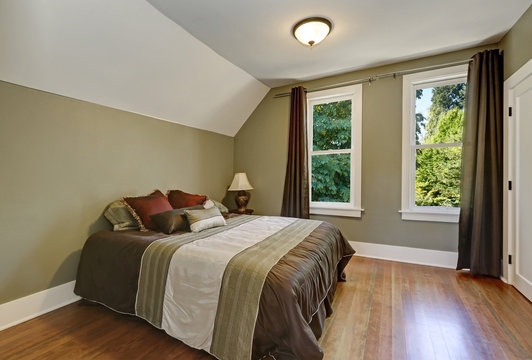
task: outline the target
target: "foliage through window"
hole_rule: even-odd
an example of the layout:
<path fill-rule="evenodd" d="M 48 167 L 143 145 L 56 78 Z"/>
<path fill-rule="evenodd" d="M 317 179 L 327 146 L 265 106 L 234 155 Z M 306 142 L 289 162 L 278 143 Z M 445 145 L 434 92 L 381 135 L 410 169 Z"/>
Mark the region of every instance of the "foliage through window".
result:
<path fill-rule="evenodd" d="M 356 179 L 360 177 L 360 150 L 360 141 L 361 101 L 361 86 L 355 86 L 308 94 L 309 150 L 311 212 L 336 215 L 360 216 L 359 196 L 356 191 L 360 186 L 360 181 Z M 351 214 L 348 210 L 354 210 Z"/>
<path fill-rule="evenodd" d="M 420 89 L 416 90 L 416 145 L 415 206 L 433 206 L 460 207 L 461 146 L 466 83 L 459 84 Z"/>
<path fill-rule="evenodd" d="M 350 161 L 351 139 L 351 100 L 339 101 L 314 105 L 313 109 L 312 180 L 312 201 L 323 202 L 350 202 Z M 343 152 L 338 152 L 327 154 L 313 153 L 327 150 L 347 150 Z"/>
<path fill-rule="evenodd" d="M 404 76 L 403 83 L 403 192 L 402 208 L 403 220 L 457 221 L 460 204 L 460 188 L 462 141 L 463 120 L 465 100 L 467 66 L 452 67 Z"/>

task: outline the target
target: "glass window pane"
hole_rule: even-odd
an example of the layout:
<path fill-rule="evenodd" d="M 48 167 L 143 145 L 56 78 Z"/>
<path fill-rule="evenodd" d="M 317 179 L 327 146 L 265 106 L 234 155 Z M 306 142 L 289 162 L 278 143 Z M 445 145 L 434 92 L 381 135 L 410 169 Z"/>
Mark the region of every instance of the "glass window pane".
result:
<path fill-rule="evenodd" d="M 444 148 L 438 148 L 420 149 L 416 150 L 416 168 L 415 191 L 415 206 L 435 206 L 456 207 L 460 207 L 460 186 L 461 164 L 461 147 L 448 147 Z"/>
<path fill-rule="evenodd" d="M 466 83 L 460 83 L 453 85 L 449 85 L 420 89 L 416 90 L 415 116 L 416 118 L 416 144 L 426 144 L 453 143 L 462 141 L 463 112 L 465 101 Z"/>
<path fill-rule="evenodd" d="M 328 154 L 326 155 L 312 155 L 312 184 L 311 201 L 318 202 L 341 202 L 350 203 L 350 160 L 351 154 Z"/>
<path fill-rule="evenodd" d="M 339 149 L 347 149 L 351 148 L 351 100 L 333 102 L 313 105 L 313 151 Z"/>

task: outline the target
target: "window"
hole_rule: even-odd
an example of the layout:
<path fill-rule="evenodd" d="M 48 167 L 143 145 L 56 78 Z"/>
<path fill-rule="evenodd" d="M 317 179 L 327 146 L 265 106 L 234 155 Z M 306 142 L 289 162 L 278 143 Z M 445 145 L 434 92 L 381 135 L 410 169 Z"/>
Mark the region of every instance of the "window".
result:
<path fill-rule="evenodd" d="M 438 221 L 443 222 L 458 222 L 460 208 L 460 185 L 463 118 L 467 75 L 467 64 L 403 76 L 403 146 L 402 169 L 402 220 Z"/>
<path fill-rule="evenodd" d="M 361 217 L 361 204 L 361 149 L 362 85 L 354 85 L 345 87 L 310 93 L 307 97 L 307 113 L 309 156 L 310 196 L 310 214 L 316 214 Z"/>

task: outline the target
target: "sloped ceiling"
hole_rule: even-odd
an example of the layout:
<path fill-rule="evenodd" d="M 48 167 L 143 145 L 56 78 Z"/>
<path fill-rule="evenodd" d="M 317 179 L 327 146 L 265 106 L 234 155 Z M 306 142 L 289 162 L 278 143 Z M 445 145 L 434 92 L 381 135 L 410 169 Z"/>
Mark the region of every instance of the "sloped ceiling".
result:
<path fill-rule="evenodd" d="M 143 0 L 0 0 L 0 80 L 157 118 L 227 135 L 234 136 L 269 89 L 248 73 L 226 60 Z"/>
<path fill-rule="evenodd" d="M 162 12 L 211 48 L 267 85 L 274 87 L 335 74 L 481 45 L 493 44 L 500 40 L 532 3 L 532 0 L 296 0 L 228 0 L 224 1 L 202 0 L 147 0 Z M 333 22 L 332 32 L 324 41 L 312 49 L 299 44 L 291 34 L 292 26 L 301 19 L 312 16 L 326 16 Z"/>

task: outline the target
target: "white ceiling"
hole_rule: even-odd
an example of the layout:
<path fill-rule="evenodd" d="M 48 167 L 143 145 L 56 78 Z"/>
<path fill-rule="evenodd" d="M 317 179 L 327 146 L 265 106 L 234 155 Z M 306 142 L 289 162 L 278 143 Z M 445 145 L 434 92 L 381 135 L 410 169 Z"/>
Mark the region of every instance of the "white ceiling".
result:
<path fill-rule="evenodd" d="M 532 0 L 282 0 L 178 0 L 22 0 L 0 0 L 0 80 L 227 135 L 234 136 L 271 87 L 377 65 L 498 41 L 530 5 Z M 335 24 L 331 34 L 323 43 L 311 49 L 302 46 L 291 35 L 291 26 L 304 17 L 316 15 L 328 16 Z"/>
<path fill-rule="evenodd" d="M 157 118 L 227 135 L 234 136 L 270 88 L 225 59 L 169 19 L 144 0 L 0 0 L 0 80 Z"/>
<path fill-rule="evenodd" d="M 343 72 L 485 44 L 499 41 L 531 4 L 532 0 L 309 0 L 268 0 L 264 1 L 238 0 L 215 1 L 209 0 L 147 0 L 160 11 L 219 54 L 269 86 L 273 87 Z M 298 21 L 309 16 L 324 16 L 332 20 L 334 28 L 328 38 L 312 49 L 300 45 L 291 35 L 291 28 Z"/>

